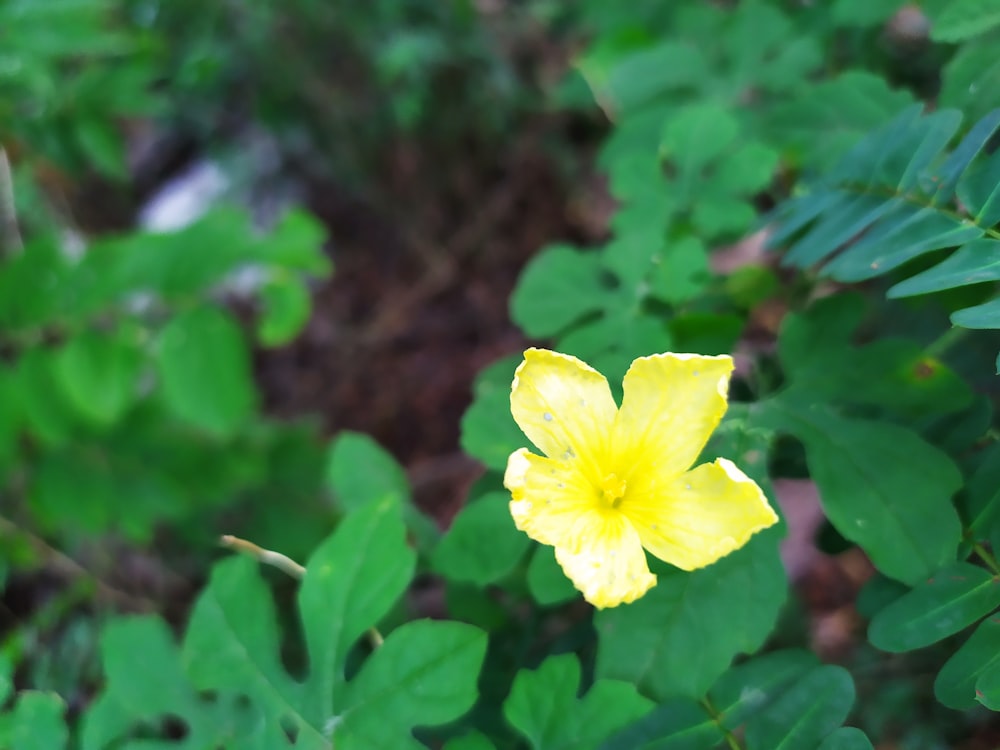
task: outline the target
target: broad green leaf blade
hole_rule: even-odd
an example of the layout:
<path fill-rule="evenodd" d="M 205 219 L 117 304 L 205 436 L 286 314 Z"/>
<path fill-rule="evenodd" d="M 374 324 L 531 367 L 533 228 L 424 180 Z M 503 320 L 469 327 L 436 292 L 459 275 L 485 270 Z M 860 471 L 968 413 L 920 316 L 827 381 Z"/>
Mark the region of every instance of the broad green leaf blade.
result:
<path fill-rule="evenodd" d="M 341 704 L 344 709 L 327 721 L 331 739 L 337 750 L 371 750 L 379 748 L 424 748 L 410 736 L 411 727 L 442 724 L 458 718 L 472 707 L 477 697 L 476 687 L 488 640 L 482 630 L 463 623 L 418 620 L 406 624 L 393 631 L 365 663 L 357 676 L 350 682 Z"/>
<path fill-rule="evenodd" d="M 940 105 L 961 110 L 967 117 L 976 118 L 986 115 L 989 111 L 1000 104 L 1000 58 L 996 54 L 996 46 L 1000 40 L 1000 30 L 995 29 L 990 33 L 964 43 L 945 65 L 941 74 L 941 90 L 938 100 Z"/>
<path fill-rule="evenodd" d="M 485 735 L 479 732 L 473 732 L 447 741 L 442 748 L 442 750 L 496 750 L 495 744 Z"/>
<path fill-rule="evenodd" d="M 405 472 L 393 456 L 367 434 L 345 430 L 339 433 L 330 444 L 327 461 L 326 476 L 326 485 L 334 494 L 338 505 L 348 512 L 361 508 L 372 502 L 387 500 L 403 503 L 410 499 L 410 487 Z"/>
<path fill-rule="evenodd" d="M 543 606 L 549 606 L 562 603 L 576 598 L 580 595 L 571 582 L 565 575 L 555 558 L 553 548 L 546 545 L 537 545 L 528 568 L 527 579 L 529 590 L 537 603 Z"/>
<path fill-rule="evenodd" d="M 511 572 L 517 565 L 529 547 L 531 540 L 515 527 L 509 510 L 510 494 L 505 492 L 493 492 L 476 499 L 461 510 L 454 520 L 451 527 L 431 556 L 433 568 L 451 580 L 484 585 L 496 582 Z"/>
<path fill-rule="evenodd" d="M 0 715 L 0 746 L 14 750 L 62 750 L 68 746 L 69 732 L 63 717 L 66 710 L 65 704 L 58 695 L 34 691 L 21 691 L 12 709 Z"/>
<path fill-rule="evenodd" d="M 913 586 L 955 560 L 961 538 L 961 523 L 950 499 L 961 485 L 962 477 L 950 458 L 911 431 L 887 422 L 844 418 L 802 396 L 787 393 L 754 406 L 754 424 L 794 435 L 804 444 L 811 476 L 818 486 L 826 516 L 842 535 L 862 547 L 882 573 Z"/>
<path fill-rule="evenodd" d="M 1000 297 L 982 304 L 956 311 L 950 317 L 952 323 L 957 326 L 973 329 L 995 329 L 1000 328 Z"/>
<path fill-rule="evenodd" d="M 877 614 L 869 627 L 869 641 L 878 648 L 892 652 L 903 652 L 927 646 L 961 630 L 1000 606 L 1000 582 L 985 569 L 962 561 L 943 569 Z"/>
<path fill-rule="evenodd" d="M 947 707 L 958 710 L 967 710 L 976 704 L 976 682 L 984 672 L 1000 667 L 1000 618 L 991 617 L 980 624 L 968 639 L 943 666 L 935 679 L 934 688 L 935 697 Z"/>
<path fill-rule="evenodd" d="M 142 356 L 127 330 L 122 330 L 110 335 L 87 331 L 75 337 L 58 352 L 55 363 L 55 375 L 68 400 L 82 417 L 98 426 L 109 427 L 120 419 L 136 395 L 136 383 Z"/>
<path fill-rule="evenodd" d="M 862 70 L 848 70 L 829 80 L 816 82 L 793 100 L 774 103 L 767 115 L 767 131 L 786 145 L 807 165 L 819 168 L 829 167 L 864 135 L 889 121 L 899 110 L 913 102 L 913 95 L 907 91 L 891 89 L 883 77 Z M 860 4 L 869 11 L 879 5 L 868 0 L 861 0 Z M 889 5 L 898 6 L 898 0 L 889 0 Z M 857 14 L 852 13 L 850 18 L 857 18 Z"/>
<path fill-rule="evenodd" d="M 377 624 L 388 612 L 403 593 L 412 578 L 416 563 L 416 553 L 408 546 L 400 502 L 382 498 L 348 515 L 330 538 L 319 547 L 310 558 L 299 594 L 299 606 L 312 667 L 302 703 L 311 715 L 319 717 L 340 700 L 348 651 L 367 629 Z"/>
<path fill-rule="evenodd" d="M 1000 24 L 1000 0 L 954 0 L 943 5 L 940 12 L 932 18 L 931 36 L 935 41 L 946 42 L 958 42 L 985 32 Z"/>
<path fill-rule="evenodd" d="M 796 390 L 813 401 L 858 404 L 921 419 L 934 412 L 946 413 L 965 408 L 974 396 L 967 383 L 947 366 L 926 354 L 923 347 L 911 339 L 883 338 L 861 347 L 853 346 L 854 332 L 864 318 L 865 304 L 861 295 L 842 293 L 819 300 L 803 312 L 788 314 L 783 321 L 779 335 L 779 357 Z"/>
<path fill-rule="evenodd" d="M 994 663 L 983 669 L 976 681 L 975 688 L 977 701 L 991 710 L 996 711 L 1000 711 L 1000 666 Z"/>
<path fill-rule="evenodd" d="M 871 742 L 865 734 L 859 729 L 852 727 L 843 727 L 836 730 L 826 737 L 817 750 L 874 750 Z"/>
<path fill-rule="evenodd" d="M 528 739 L 534 750 L 593 750 L 612 733 L 648 713 L 654 704 L 639 694 L 632 684 L 608 680 L 597 680 L 583 699 L 577 698 L 581 675 L 579 662 L 573 653 L 548 657 L 537 670 L 519 670 L 503 707 L 504 715 L 509 723 Z"/>
<path fill-rule="evenodd" d="M 288 720 L 297 729 L 299 743 L 310 750 L 329 750 L 321 717 L 302 715 L 300 707 L 304 697 L 303 685 L 288 676 L 281 662 L 277 618 L 271 596 L 259 575 L 256 563 L 244 558 L 230 558 L 215 565 L 207 588 L 202 592 L 192 612 L 182 650 L 185 670 L 194 688 L 203 691 L 220 691 L 246 695 L 273 724 Z"/>
<path fill-rule="evenodd" d="M 247 710 L 225 700 L 201 701 L 184 673 L 181 657 L 166 623 L 154 617 L 145 616 L 115 619 L 104 630 L 101 640 L 101 650 L 105 676 L 105 689 L 85 713 L 82 731 L 82 750 L 103 750 L 113 742 L 133 735 L 137 726 L 154 724 L 168 716 L 182 717 L 188 730 L 186 739 L 194 746 L 209 747 L 226 743 L 243 734 L 240 726 L 249 726 L 260 719 Z"/>
<path fill-rule="evenodd" d="M 311 558 L 299 593 L 299 604 L 311 667 L 307 681 L 302 684 L 288 675 L 281 662 L 277 626 L 273 603 L 252 561 L 234 558 L 216 565 L 209 585 L 195 605 L 184 642 L 184 659 L 189 677 L 197 689 L 245 694 L 263 711 L 270 725 L 285 721 L 298 728 L 298 747 L 328 750 L 331 709 L 345 705 L 344 670 L 347 653 L 364 631 L 376 623 L 399 598 L 412 576 L 415 555 L 407 546 L 399 504 L 388 499 L 370 504 L 347 516 L 335 533 Z"/>
<path fill-rule="evenodd" d="M 165 400 L 178 417 L 211 433 L 224 437 L 231 435 L 249 419 L 257 404 L 251 371 L 249 355 L 239 326 L 226 312 L 210 307 L 200 307 L 177 315 L 161 332 L 157 345 L 157 359 Z"/>
<path fill-rule="evenodd" d="M 286 272 L 274 275 L 260 289 L 262 308 L 261 314 L 257 322 L 257 332 L 260 342 L 265 346 L 274 347 L 286 344 L 295 338 L 308 321 L 311 310 L 311 300 L 309 289 L 300 277 Z"/>
<path fill-rule="evenodd" d="M 935 292 L 967 285 L 1000 280 L 1000 241 L 992 238 L 980 238 L 966 244 L 940 263 L 891 287 L 886 294 L 891 298 L 900 298 Z"/>
<path fill-rule="evenodd" d="M 769 634 L 786 594 L 785 574 L 777 553 L 778 532 L 772 529 L 758 534 L 743 548 L 706 568 L 689 573 L 670 569 L 660 573 L 657 585 L 642 598 L 632 604 L 598 612 L 595 618 L 599 639 L 596 670 L 597 676 L 634 682 L 645 694 L 661 700 L 673 696 L 701 697 L 737 654 L 754 652 Z M 734 620 L 742 623 L 738 629 L 731 626 Z"/>
<path fill-rule="evenodd" d="M 553 335 L 583 316 L 601 309 L 608 291 L 601 279 L 598 254 L 583 253 L 567 246 L 557 245 L 548 248 L 539 253 L 525 268 L 511 298 L 511 315 L 516 324 L 530 337 L 540 337 Z"/>
<path fill-rule="evenodd" d="M 712 687 L 708 695 L 709 701 L 721 717 L 721 724 L 730 731 L 734 731 L 773 702 L 792 684 L 818 665 L 818 658 L 810 652 L 795 650 L 784 650 L 758 656 L 725 672 Z"/>
<path fill-rule="evenodd" d="M 623 729 L 615 733 L 599 746 L 597 750 L 704 750 L 717 747 L 724 739 L 724 733 L 717 723 L 707 714 L 704 708 L 692 699 L 674 698 L 666 701 L 649 713 Z"/>
<path fill-rule="evenodd" d="M 479 378 L 474 389 L 474 400 L 461 419 L 461 446 L 466 453 L 481 461 L 489 468 L 501 472 L 505 471 L 508 458 L 512 452 L 528 444 L 527 439 L 513 420 L 510 407 L 510 394 L 513 375 L 520 358 L 515 360 L 505 359 L 488 368 Z"/>
<path fill-rule="evenodd" d="M 571 723 L 581 676 L 579 661 L 572 653 L 559 656 L 550 656 L 535 670 L 522 670 L 516 675 L 509 694 L 503 705 L 503 713 L 508 722 L 526 738 L 534 750 L 552 750 L 568 746 L 575 730 Z"/>
<path fill-rule="evenodd" d="M 768 707 L 748 722 L 745 736 L 748 750 L 813 750 L 821 740 L 841 725 L 846 718 L 854 702 L 855 692 L 853 681 L 849 673 L 841 667 L 821 666 L 812 670 Z"/>

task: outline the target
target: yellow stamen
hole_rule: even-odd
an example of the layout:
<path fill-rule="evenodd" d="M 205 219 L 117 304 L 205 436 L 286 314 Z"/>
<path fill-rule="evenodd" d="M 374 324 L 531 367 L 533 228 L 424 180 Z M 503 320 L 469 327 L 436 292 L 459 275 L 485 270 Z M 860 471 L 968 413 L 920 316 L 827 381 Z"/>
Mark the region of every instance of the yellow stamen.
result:
<path fill-rule="evenodd" d="M 626 490 L 626 481 L 613 473 L 609 473 L 600 483 L 600 489 L 602 493 L 603 500 L 611 507 L 617 507 L 624 495 Z"/>

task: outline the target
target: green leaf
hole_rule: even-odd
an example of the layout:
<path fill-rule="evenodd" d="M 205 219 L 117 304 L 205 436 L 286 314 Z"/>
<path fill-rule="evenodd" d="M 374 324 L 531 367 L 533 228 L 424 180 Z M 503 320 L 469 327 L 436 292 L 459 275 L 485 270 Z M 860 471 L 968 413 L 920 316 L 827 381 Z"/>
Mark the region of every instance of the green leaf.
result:
<path fill-rule="evenodd" d="M 510 494 L 505 492 L 490 492 L 466 505 L 455 518 L 450 529 L 432 554 L 431 561 L 435 570 L 451 580 L 484 585 L 498 581 L 514 569 L 530 546 L 530 538 L 515 527 L 509 510 Z"/>
<path fill-rule="evenodd" d="M 32 434 L 49 447 L 62 445 L 71 437 L 78 423 L 75 409 L 68 403 L 59 384 L 56 372 L 57 361 L 55 352 L 38 347 L 27 350 L 18 360 L 15 387 L 21 398 L 21 407 L 25 423 Z"/>
<path fill-rule="evenodd" d="M 981 674 L 1000 666 L 1000 618 L 992 617 L 981 623 L 967 640 L 943 666 L 934 681 L 934 693 L 936 698 L 947 707 L 958 710 L 965 710 L 973 707 L 977 700 L 977 682 Z"/>
<path fill-rule="evenodd" d="M 942 80 L 939 100 L 942 106 L 959 109 L 971 118 L 981 117 L 1000 104 L 1000 58 L 995 54 L 996 46 L 1000 40 L 1000 33 L 995 31 L 970 41 L 962 45 L 943 69 L 941 75 Z"/>
<path fill-rule="evenodd" d="M 848 419 L 837 415 L 808 396 L 797 397 L 787 393 L 754 406 L 754 424 L 794 435 L 804 444 L 811 476 L 818 486 L 825 514 L 837 530 L 846 538 L 860 545 L 883 573 L 913 586 L 949 563 L 954 562 L 961 539 L 961 524 L 950 499 L 962 483 L 961 475 L 950 458 L 908 429 L 883 421 Z"/>
<path fill-rule="evenodd" d="M 981 34 L 1000 24 L 1000 0 L 953 0 L 943 6 L 941 11 L 932 18 L 931 36 L 935 41 L 946 42 L 958 42 Z"/>
<path fill-rule="evenodd" d="M 425 747 L 408 736 L 412 727 L 443 724 L 456 719 L 471 708 L 477 697 L 476 684 L 485 654 L 487 642 L 485 634 L 477 628 L 462 623 L 419 620 L 407 623 L 394 631 L 363 665 L 361 670 L 346 688 L 342 713 L 331 720 L 331 728 L 338 750 L 369 750 L 376 747 L 421 749 Z"/>
<path fill-rule="evenodd" d="M 828 169 L 865 134 L 891 120 L 901 109 L 913 103 L 913 95 L 905 89 L 893 90 L 882 76 L 859 70 L 848 70 L 828 80 L 816 82 L 793 100 L 777 102 L 766 115 L 767 133 L 794 152 L 805 165 Z M 860 0 L 867 10 L 878 9 L 879 3 Z M 898 6 L 900 0 L 888 0 Z"/>
<path fill-rule="evenodd" d="M 598 255 L 582 253 L 568 246 L 556 245 L 543 250 L 531 260 L 524 270 L 511 298 L 511 315 L 514 321 L 529 337 L 540 337 L 553 335 L 585 315 L 601 309 L 607 290 L 601 278 Z"/>
<path fill-rule="evenodd" d="M 527 439 L 513 420 L 510 405 L 510 394 L 514 371 L 521 360 L 517 357 L 502 360 L 492 365 L 481 373 L 475 384 L 473 401 L 463 416 L 461 422 L 461 447 L 469 455 L 483 462 L 487 467 L 501 472 L 505 471 L 508 458 L 512 452 L 528 445 Z"/>
<path fill-rule="evenodd" d="M 702 104 L 694 104 L 680 110 L 666 121 L 660 146 L 662 156 L 670 158 L 679 166 L 683 174 L 694 174 L 726 152 L 739 136 L 740 130 L 738 120 L 724 107 L 712 102 Z"/>
<path fill-rule="evenodd" d="M 113 124 L 104 119 L 81 118 L 74 121 L 75 136 L 79 146 L 88 162 L 98 171 L 117 180 L 124 180 L 128 175 L 126 160 L 124 139 Z"/>
<path fill-rule="evenodd" d="M 874 750 L 872 743 L 864 733 L 859 729 L 852 727 L 842 727 L 830 733 L 819 746 L 818 750 Z"/>
<path fill-rule="evenodd" d="M 973 284 L 1000 280 L 1000 241 L 990 238 L 980 238 L 968 243 L 940 263 L 895 285 L 888 290 L 887 296 L 891 298 L 901 298 L 945 290 Z"/>
<path fill-rule="evenodd" d="M 167 716 L 182 717 L 187 727 L 187 739 L 192 747 L 221 746 L 243 735 L 258 718 L 232 701 L 211 702 L 200 699 L 186 677 L 181 656 L 165 623 L 157 617 L 145 616 L 115 619 L 105 627 L 101 640 L 101 653 L 105 676 L 105 689 L 89 708 L 82 722 L 82 750 L 101 750 L 117 739 L 130 734 L 137 721 L 154 725 Z M 276 726 L 271 733 L 272 742 L 281 743 L 280 735 L 276 735 Z"/>
<path fill-rule="evenodd" d="M 810 670 L 818 665 L 818 658 L 810 652 L 795 650 L 783 650 L 760 655 L 726 671 L 711 688 L 708 697 L 712 705 L 721 717 L 721 725 L 734 732 L 773 702 Z"/>
<path fill-rule="evenodd" d="M 537 545 L 530 561 L 527 574 L 527 580 L 530 593 L 537 603 L 543 606 L 549 606 L 563 603 L 578 597 L 579 593 L 564 573 L 555 558 L 554 549 L 546 545 Z"/>
<path fill-rule="evenodd" d="M 836 0 L 833 5 L 832 16 L 836 24 L 844 26 L 868 27 L 886 22 L 903 4 L 904 0 Z"/>
<path fill-rule="evenodd" d="M 1000 152 L 993 152 L 988 158 L 972 165 L 963 175 L 957 186 L 958 196 L 976 223 L 985 228 L 989 228 L 1000 222 Z"/>
<path fill-rule="evenodd" d="M 993 329 L 1000 328 L 1000 297 L 983 304 L 959 310 L 951 314 L 950 318 L 952 323 L 957 326 L 973 329 Z"/>
<path fill-rule="evenodd" d="M 496 746 L 487 736 L 477 732 L 472 732 L 457 738 L 454 738 L 445 743 L 441 750 L 496 750 Z"/>
<path fill-rule="evenodd" d="M 161 332 L 157 342 L 156 355 L 165 401 L 179 418 L 221 438 L 231 435 L 243 426 L 255 410 L 256 395 L 252 378 L 249 356 L 240 328 L 230 315 L 216 308 L 199 307 L 175 316 Z"/>
<path fill-rule="evenodd" d="M 101 427 L 109 427 L 120 419 L 136 396 L 136 383 L 141 362 L 141 356 L 130 330 L 124 329 L 110 335 L 104 335 L 88 330 L 70 340 L 56 355 L 54 374 L 68 400 L 82 417 Z"/>
<path fill-rule="evenodd" d="M 984 669 L 976 681 L 975 689 L 977 701 L 991 710 L 996 711 L 1000 711 L 1000 668 L 994 663 Z"/>
<path fill-rule="evenodd" d="M 392 501 L 402 503 L 410 500 L 410 485 L 403 469 L 394 458 L 372 438 L 366 434 L 345 430 L 340 432 L 330 444 L 326 470 L 326 485 L 334 493 L 338 505 L 346 511 L 355 510 L 375 501 Z"/>
<path fill-rule="evenodd" d="M 577 698 L 581 675 L 580 666 L 575 654 L 548 657 L 536 671 L 522 670 L 518 672 L 503 707 L 505 717 L 529 742 L 533 750 L 586 750 L 595 748 L 612 733 L 649 712 L 655 704 L 639 694 L 634 685 L 610 680 L 597 680 L 583 698 Z"/>
<path fill-rule="evenodd" d="M 783 320 L 779 336 L 779 357 L 795 389 L 813 400 L 819 399 L 835 403 L 850 403 L 886 409 L 906 415 L 923 417 L 930 413 L 958 411 L 971 403 L 973 394 L 966 382 L 941 362 L 927 355 L 917 343 L 908 339 L 884 338 L 861 347 L 852 345 L 853 331 L 859 326 L 864 315 L 864 301 L 860 295 L 844 293 L 821 299 L 804 312 L 790 314 Z"/>
<path fill-rule="evenodd" d="M 620 58 L 610 70 L 601 70 L 592 59 L 583 58 L 580 65 L 582 72 L 594 88 L 608 98 L 614 108 L 620 111 L 633 110 L 669 92 L 689 87 L 698 82 L 706 66 L 703 54 L 695 45 L 680 41 L 668 41 Z"/>
<path fill-rule="evenodd" d="M 707 251 L 703 243 L 694 236 L 687 236 L 668 245 L 658 257 L 649 279 L 649 294 L 665 302 L 677 305 L 692 299 L 704 291 L 711 279 Z"/>
<path fill-rule="evenodd" d="M 825 737 L 841 725 L 849 713 L 855 698 L 854 684 L 850 675 L 844 668 L 833 666 L 821 666 L 813 669 L 774 702 L 747 723 L 746 742 L 749 750 L 811 750 Z"/>
<path fill-rule="evenodd" d="M 69 734 L 63 716 L 66 706 L 58 695 L 33 691 L 22 691 L 11 709 L 0 714 L 0 746 L 13 750 L 62 750 L 68 746 Z"/>
<path fill-rule="evenodd" d="M 706 568 L 688 573 L 669 568 L 659 574 L 657 585 L 641 599 L 630 605 L 599 611 L 594 618 L 599 638 L 596 670 L 597 676 L 633 682 L 646 694 L 659 700 L 675 696 L 701 697 L 737 654 L 754 652 L 769 634 L 786 596 L 786 579 L 777 551 L 778 534 L 772 529 L 758 534 L 744 547 Z"/>
<path fill-rule="evenodd" d="M 300 277 L 285 273 L 271 277 L 260 289 L 262 313 L 257 323 L 257 333 L 262 344 L 271 347 L 280 346 L 288 343 L 295 338 L 308 321 L 311 310 L 311 299 L 309 290 Z"/>
<path fill-rule="evenodd" d="M 988 570 L 964 562 L 960 562 L 943 569 L 877 614 L 869 627 L 869 639 L 873 645 L 885 651 L 902 652 L 927 646 L 961 630 L 1000 606 L 1000 584 Z"/>
<path fill-rule="evenodd" d="M 718 723 L 694 700 L 683 698 L 674 698 L 665 701 L 641 718 L 615 733 L 599 746 L 598 750 L 703 750 L 716 747 L 724 741 L 724 735 Z"/>
<path fill-rule="evenodd" d="M 461 623 L 420 621 L 408 623 L 390 633 L 381 646 L 358 666 L 362 651 L 356 644 L 361 635 L 387 613 L 406 588 L 413 574 L 415 556 L 406 544 L 399 503 L 385 499 L 352 512 L 308 562 L 298 598 L 304 642 L 310 666 L 302 682 L 288 674 L 282 662 L 277 613 L 253 561 L 236 557 L 216 565 L 209 584 L 194 606 L 179 660 L 163 624 L 147 618 L 126 621 L 109 629 L 104 648 L 109 679 L 85 726 L 85 750 L 98 750 L 144 723 L 175 712 L 190 726 L 192 747 L 224 746 L 250 750 L 293 747 L 297 750 L 347 750 L 377 747 L 419 748 L 410 732 L 415 725 L 428 726 L 452 721 L 471 707 L 476 697 L 475 686 L 486 645 L 485 633 Z M 229 725 L 218 721 L 215 711 L 231 717 Z M 155 673 L 148 681 L 137 664 Z M 206 703 L 197 696 L 210 692 L 215 698 Z"/>

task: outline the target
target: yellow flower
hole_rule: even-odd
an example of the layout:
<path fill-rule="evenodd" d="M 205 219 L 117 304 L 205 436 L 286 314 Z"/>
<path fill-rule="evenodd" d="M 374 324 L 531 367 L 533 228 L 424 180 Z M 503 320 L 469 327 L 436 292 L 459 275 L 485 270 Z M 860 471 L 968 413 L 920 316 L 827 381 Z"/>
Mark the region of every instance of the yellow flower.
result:
<path fill-rule="evenodd" d="M 726 458 L 690 469 L 726 410 L 728 382 L 734 365 L 730 357 L 667 353 L 635 359 L 625 376 L 623 404 L 619 410 L 603 375 L 575 357 L 540 349 L 528 349 L 514 376 L 511 394 L 512 415 L 523 432 L 546 457 L 521 449 L 510 455 L 503 483 L 512 493 L 510 507 L 516 526 L 538 542 L 552 546 L 565 574 L 592 604 L 600 609 L 634 601 L 656 584 L 648 568 L 643 548 L 659 558 L 686 571 L 706 566 L 744 545 L 753 534 L 779 520 L 759 487 Z"/>

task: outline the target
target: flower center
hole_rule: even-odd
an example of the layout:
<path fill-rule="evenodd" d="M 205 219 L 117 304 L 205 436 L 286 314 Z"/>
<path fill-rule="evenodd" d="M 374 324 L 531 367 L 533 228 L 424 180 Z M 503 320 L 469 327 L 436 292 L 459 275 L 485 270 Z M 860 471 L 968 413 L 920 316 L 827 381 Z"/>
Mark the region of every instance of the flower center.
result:
<path fill-rule="evenodd" d="M 626 489 L 626 481 L 612 472 L 603 478 L 600 483 L 599 488 L 601 492 L 602 498 L 607 505 L 613 508 L 617 507 L 624 496 Z"/>

